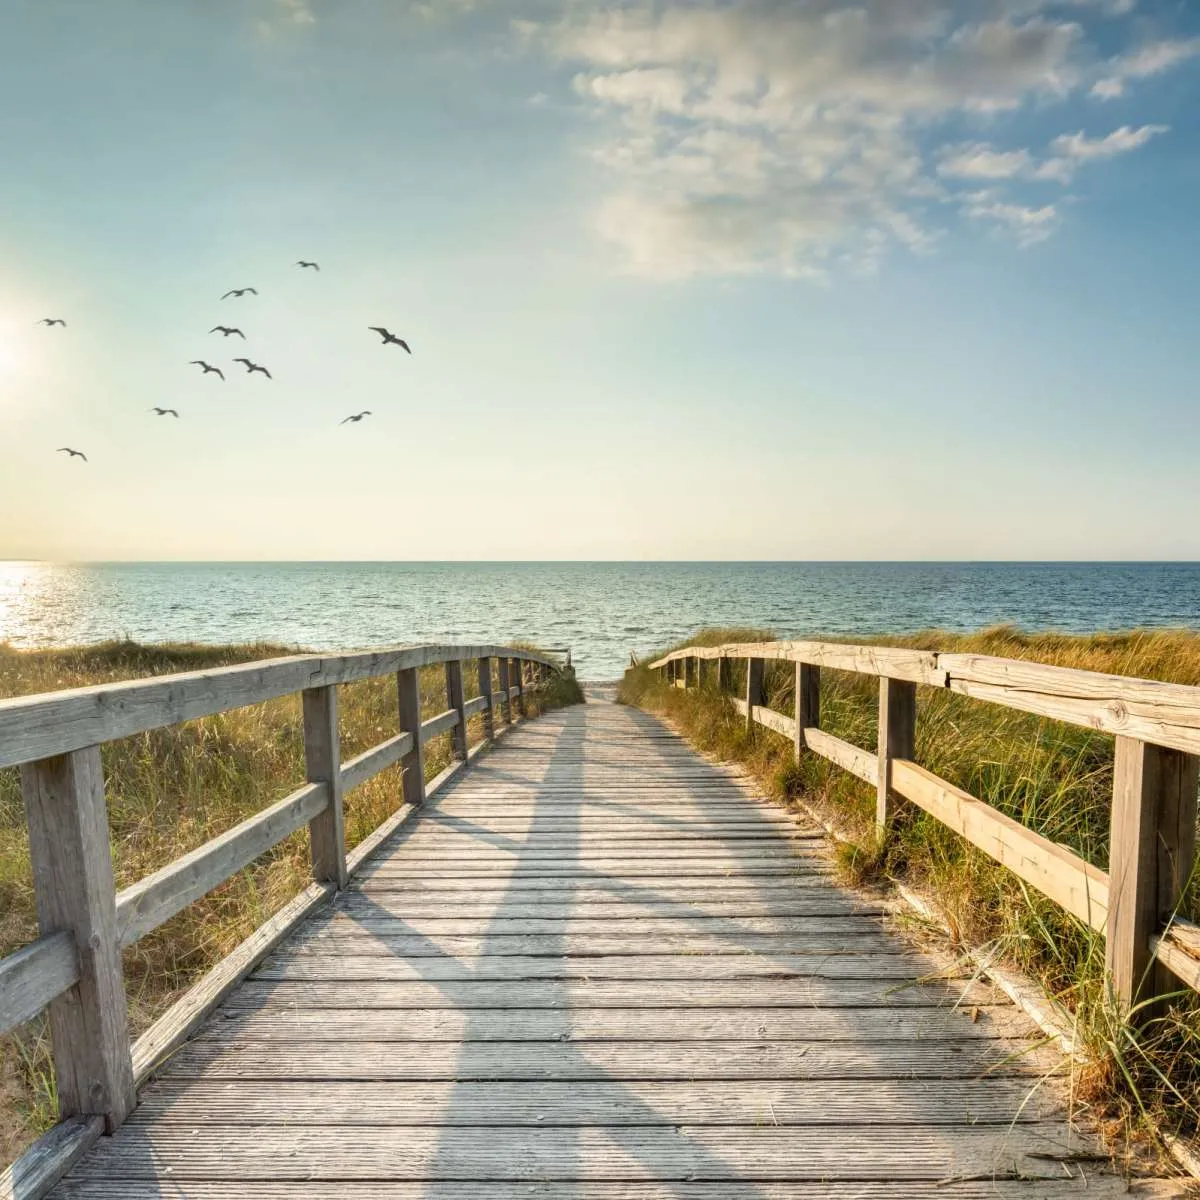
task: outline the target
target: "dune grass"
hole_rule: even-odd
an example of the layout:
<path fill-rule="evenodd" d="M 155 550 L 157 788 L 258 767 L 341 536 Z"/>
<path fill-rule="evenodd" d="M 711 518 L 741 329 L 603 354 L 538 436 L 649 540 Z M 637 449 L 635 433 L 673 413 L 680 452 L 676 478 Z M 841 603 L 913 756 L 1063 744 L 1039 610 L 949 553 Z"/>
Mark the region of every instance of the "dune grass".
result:
<path fill-rule="evenodd" d="M 1104 979 L 1104 940 L 927 814 L 906 808 L 888 845 L 879 846 L 874 829 L 875 790 L 816 754 L 795 765 L 790 741 L 760 727 L 748 735 L 744 719 L 709 681 L 703 690 L 668 688 L 645 664 L 627 673 L 618 698 L 668 716 L 706 753 L 745 764 L 771 794 L 784 803 L 801 799 L 833 824 L 845 839 L 837 848 L 838 863 L 850 882 L 906 883 L 936 900 L 959 945 L 990 948 L 1037 980 L 1068 1009 L 1091 1060 L 1076 1079 L 1076 1094 L 1112 1133 L 1140 1128 L 1193 1135 L 1200 1126 L 1200 1000 L 1185 988 L 1173 997 L 1168 1012 L 1137 1034 L 1115 1018 Z M 922 765 L 1101 868 L 1107 868 L 1114 741 L 1107 735 L 966 698 L 942 689 L 919 688 L 916 757 Z M 1005 626 L 968 635 L 937 632 L 857 640 L 922 649 L 981 653 L 1185 684 L 1200 684 L 1200 634 L 1183 631 L 1146 631 L 1088 636 L 1025 634 Z M 822 669 L 820 724 L 832 734 L 873 751 L 877 735 L 878 681 L 873 677 Z M 792 715 L 795 669 L 790 662 L 766 664 L 767 705 Z M 687 645 L 771 639 L 767 630 L 708 629 L 669 651 Z M 1195 871 L 1180 914 L 1200 918 L 1200 870 Z M 731 691 L 744 694 L 745 664 L 734 663 Z"/>
<path fill-rule="evenodd" d="M 300 698 L 292 696 L 132 737 L 103 747 L 112 855 L 118 888 L 128 886 L 273 803 L 305 781 Z M 132 1036 L 144 1029 L 194 982 L 311 881 L 307 834 L 302 830 L 124 952 L 124 966 Z M 144 645 L 116 642 L 64 650 L 19 651 L 0 645 L 0 698 L 173 672 L 217 667 L 296 652 L 279 646 Z M 0 1161 L 7 1162 L 56 1118 L 57 1107 L 45 1021 L 38 1019 L 0 1041 Z M 36 920 L 24 816 L 17 769 L 0 770 L 0 957 L 36 937 Z M 396 688 L 392 676 L 340 686 L 339 699 L 343 762 L 398 732 Z M 400 773 L 396 765 L 345 796 L 347 847 L 355 846 L 400 806 Z M 575 680 L 556 676 L 543 692 L 525 694 L 528 715 L 582 699 Z M 422 711 L 426 718 L 446 708 L 445 671 L 440 664 L 421 670 Z M 425 772 L 429 779 L 452 761 L 448 733 L 426 745 Z M 463 670 L 466 699 L 479 695 L 475 663 Z M 482 735 L 482 717 L 469 721 L 472 743 Z"/>

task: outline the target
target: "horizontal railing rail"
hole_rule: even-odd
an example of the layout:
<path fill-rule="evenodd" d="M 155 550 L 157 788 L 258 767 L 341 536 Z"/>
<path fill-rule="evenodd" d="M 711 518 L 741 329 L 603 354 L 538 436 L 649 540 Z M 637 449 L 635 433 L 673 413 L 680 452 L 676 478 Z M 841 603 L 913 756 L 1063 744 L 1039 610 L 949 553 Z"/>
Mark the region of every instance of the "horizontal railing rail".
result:
<path fill-rule="evenodd" d="M 427 797 L 423 748 L 434 736 L 452 734 L 455 764 L 441 779 L 466 766 L 477 751 L 496 737 L 496 716 L 506 725 L 525 715 L 525 689 L 542 687 L 563 665 L 549 654 L 494 645 L 419 645 L 332 656 L 304 655 L 0 701 L 0 767 L 20 766 L 40 937 L 0 961 L 0 1035 L 48 1010 L 61 1117 L 99 1117 L 111 1132 L 136 1104 L 135 1085 L 172 1049 L 280 934 L 347 883 L 349 871 Z M 118 893 L 114 884 L 100 748 L 106 742 L 298 693 L 302 696 L 306 783 L 291 794 Z M 239 966 L 212 972 L 213 981 L 192 991 L 130 1047 L 120 952 L 308 825 L 314 885 L 240 948 Z M 400 732 L 345 762 L 341 761 L 337 685 L 393 675 L 396 679 Z M 401 765 L 402 804 L 383 826 L 347 856 L 343 815 L 343 795 L 396 763 Z M 419 670 L 444 664 L 447 708 L 422 721 Z M 477 661 L 479 696 L 464 700 L 463 664 Z M 481 714 L 483 740 L 472 749 L 466 723 Z"/>
<path fill-rule="evenodd" d="M 758 724 L 792 740 L 797 761 L 810 752 L 829 760 L 876 788 L 876 824 L 880 836 L 886 836 L 902 800 L 923 809 L 1106 938 L 1106 961 L 1114 996 L 1127 1012 L 1150 1015 L 1154 998 L 1179 989 L 1172 976 L 1200 992 L 1200 927 L 1177 914 L 1195 864 L 1198 784 L 1200 777 L 1200 688 L 982 655 L 812 641 L 777 641 L 683 647 L 650 663 L 675 687 L 704 686 L 706 665 L 716 663 L 714 686 L 728 692 L 731 661 L 745 660 L 746 696 L 730 698 L 751 729 Z M 915 763 L 916 689 L 919 684 L 1110 734 L 1116 739 L 1108 872 L 1101 869 Z M 879 677 L 878 745 L 874 754 L 820 729 L 820 674 L 822 667 Z M 767 661 L 795 663 L 794 714 L 789 715 L 767 708 L 763 680 Z"/>

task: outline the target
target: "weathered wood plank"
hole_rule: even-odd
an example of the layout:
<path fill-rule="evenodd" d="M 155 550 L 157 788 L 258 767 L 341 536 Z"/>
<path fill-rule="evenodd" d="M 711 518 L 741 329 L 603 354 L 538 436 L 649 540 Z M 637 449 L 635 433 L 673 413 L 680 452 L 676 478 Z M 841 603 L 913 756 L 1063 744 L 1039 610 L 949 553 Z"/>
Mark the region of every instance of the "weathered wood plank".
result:
<path fill-rule="evenodd" d="M 475 1081 L 650 1079 L 790 1079 L 819 1080 L 974 1079 L 984 1074 L 1041 1078 L 1047 1061 L 1022 1040 L 967 1037 L 957 1042 L 892 1041 L 868 1042 L 653 1042 L 621 1041 L 585 1043 L 543 1042 L 473 1043 L 466 1049 L 454 1043 L 430 1042 L 416 1054 L 398 1053 L 394 1043 L 373 1043 L 360 1036 L 349 1042 L 313 1044 L 293 1041 L 236 1043 L 197 1041 L 187 1043 L 159 1070 L 164 1079 L 249 1080 L 453 1080 L 464 1076 Z"/>
<path fill-rule="evenodd" d="M 850 1182 L 796 1181 L 779 1184 L 750 1181 L 695 1182 L 674 1179 L 658 1182 L 570 1181 L 570 1200 L 929 1200 L 931 1185 L 925 1181 Z M 1098 1174 L 1091 1165 L 1074 1166 L 1059 1179 L 1030 1182 L 991 1176 L 984 1180 L 940 1181 L 935 1185 L 937 1200 L 1065 1200 L 1079 1196 L 1089 1200 L 1170 1200 L 1187 1195 L 1183 1181 L 1138 1180 L 1128 1183 L 1118 1175 Z M 563 1182 L 531 1182 L 509 1183 L 493 1181 L 382 1182 L 338 1180 L 337 1200 L 563 1200 Z M 112 1179 L 71 1180 L 60 1185 L 54 1200 L 163 1200 L 162 1184 L 153 1180 Z M 254 1200 L 330 1200 L 329 1183 L 298 1181 L 254 1183 Z M 188 1181 L 185 1200 L 245 1200 L 244 1185 L 238 1182 Z M 170 1195 L 184 1196 L 177 1188 Z"/>
<path fill-rule="evenodd" d="M 448 709 L 421 723 L 421 740 L 426 742 L 439 735 L 457 727 L 459 718 L 456 710 Z"/>
<path fill-rule="evenodd" d="M 913 763 L 897 760 L 893 765 L 893 785 L 895 792 L 924 809 L 1094 929 L 1105 930 L 1109 903 L 1108 876 L 1062 846 L 1056 844 Z"/>
<path fill-rule="evenodd" d="M 40 934 L 70 933 L 77 951 L 79 981 L 48 1006 L 60 1114 L 64 1117 L 101 1115 L 109 1132 L 121 1124 L 135 1103 L 102 766 L 98 746 L 23 765 L 20 773 Z"/>
<path fill-rule="evenodd" d="M 196 1180 L 325 1180 L 340 1187 L 343 1180 L 480 1180 L 541 1181 L 670 1179 L 675 1180 L 922 1180 L 932 1184 L 963 1175 L 1063 1179 L 1065 1161 L 1075 1161 L 1079 1150 L 1060 1125 L 1003 1127 L 874 1127 L 869 1137 L 854 1136 L 854 1154 L 847 1154 L 847 1137 L 832 1135 L 830 1128 L 693 1126 L 628 1128 L 617 1141 L 606 1128 L 507 1128 L 501 1137 L 485 1137 L 476 1129 L 411 1126 L 401 1138 L 394 1129 L 361 1126 L 315 1127 L 270 1126 L 270 1137 L 260 1129 L 225 1126 L 187 1129 L 165 1125 L 131 1127 L 121 1139 L 100 1139 L 87 1160 L 93 1171 L 131 1179 L 157 1178 L 164 1162 L 170 1162 L 172 1187 Z"/>
<path fill-rule="evenodd" d="M 98 1116 L 68 1118 L 41 1136 L 11 1164 L 0 1172 L 0 1200 L 40 1200 L 92 1146 L 104 1131 L 104 1120 Z"/>
<path fill-rule="evenodd" d="M 845 1011 L 801 1005 L 791 1008 L 770 1007 L 621 1009 L 588 1008 L 511 1010 L 473 1009 L 383 1010 L 356 1008 L 350 995 L 345 1008 L 312 1010 L 272 1005 L 254 1009 L 229 1008 L 197 1034 L 202 1040 L 225 1042 L 351 1042 L 359 1038 L 372 1042 L 426 1043 L 601 1041 L 684 1042 L 848 1041 L 862 1044 L 880 1041 L 959 1042 L 967 1037 L 1020 1037 L 1028 1035 L 1033 1025 L 1012 1005 L 899 1009 L 892 1006 L 863 1007 Z"/>
<path fill-rule="evenodd" d="M 290 795 L 118 894 L 116 908 L 121 945 L 129 945 L 220 884 L 307 823 L 328 806 L 329 789 L 326 783 L 309 783 Z"/>
<path fill-rule="evenodd" d="M 341 767 L 337 688 L 333 686 L 306 689 L 302 695 L 306 777 L 310 783 L 324 785 L 325 805 L 310 818 L 309 825 L 313 878 L 318 882 L 331 882 L 343 889 L 347 879 Z"/>
<path fill-rule="evenodd" d="M 883 676 L 936 686 L 945 686 L 947 673 L 940 668 L 939 655 L 931 652 L 903 648 L 809 641 L 776 641 L 759 643 L 731 643 L 716 647 L 689 647 L 666 656 L 651 664 L 652 670 L 690 656 L 711 659 L 743 659 L 755 657 L 768 660 L 785 660 L 870 675 Z"/>
<path fill-rule="evenodd" d="M 411 748 L 401 757 L 403 795 L 405 803 L 414 807 L 420 807 L 425 801 L 424 758 L 419 671 L 411 668 L 397 672 L 397 690 L 400 732 L 411 734 L 412 740 Z"/>
<path fill-rule="evenodd" d="M 399 761 L 412 750 L 412 733 L 405 732 L 388 739 L 343 764 L 341 771 L 343 793 L 353 789 Z"/>
<path fill-rule="evenodd" d="M 138 1083 L 143 1082 L 158 1064 L 186 1040 L 226 997 L 277 944 L 309 916 L 332 899 L 336 889 L 332 883 L 314 883 L 283 907 L 192 987 L 139 1037 L 132 1047 L 133 1076 Z"/>
<path fill-rule="evenodd" d="M 893 766 L 895 759 L 911 760 L 915 758 L 916 686 L 912 682 L 881 677 L 879 684 L 878 729 L 878 746 L 875 767 L 877 788 L 876 809 L 876 829 L 880 836 L 885 835 L 893 820 L 896 795 L 893 786 Z"/>
<path fill-rule="evenodd" d="M 1177 910 L 1195 866 L 1197 790 L 1200 759 L 1174 750 L 1146 744 L 1127 737 L 1116 738 L 1111 831 L 1106 963 L 1115 997 L 1126 1010 L 1171 989 L 1172 984 L 1157 971 L 1151 942 Z M 1141 1008 L 1137 1015 L 1143 1021 L 1151 1015 L 1151 1008 Z"/>
<path fill-rule="evenodd" d="M 0 1034 L 6 1033 L 14 1027 L 33 1018 L 79 980 L 79 968 L 73 935 L 65 930 L 45 936 L 0 960 Z"/>
<path fill-rule="evenodd" d="M 261 1007 L 265 1004 L 320 1009 L 354 1007 L 385 1009 L 550 1009 L 562 1011 L 578 1008 L 663 1008 L 665 990 L 661 981 L 586 979 L 564 980 L 495 980 L 471 978 L 457 981 L 451 993 L 440 981 L 358 981 L 351 990 L 338 980 L 270 980 L 250 978 L 228 999 L 229 1008 Z M 889 979 L 782 978 L 673 981 L 668 998 L 673 1007 L 701 1008 L 818 1006 L 840 1010 L 887 1004 L 900 1008 L 927 1008 L 995 1003 L 1004 997 L 995 989 L 968 979 L 912 982 Z"/>
<path fill-rule="evenodd" d="M 448 956 L 406 961 L 384 956 L 287 956 L 270 960 L 259 969 L 256 977 L 263 980 L 294 981 L 336 980 L 355 985 L 364 981 L 389 982 L 420 981 L 468 982 L 475 980 L 635 980 L 680 981 L 770 978 L 863 978 L 911 982 L 924 971 L 936 970 L 936 963 L 913 955 L 816 951 L 809 955 L 733 953 L 702 955 L 614 955 L 590 957 L 482 956 L 467 963 Z"/>
<path fill-rule="evenodd" d="M 0 767 L 16 765 L 280 697 L 315 687 L 346 683 L 443 662 L 448 658 L 465 660 L 514 651 L 496 646 L 462 646 L 429 644 L 329 656 L 302 655 L 213 669 L 0 700 Z M 552 658 L 522 650 L 518 655 L 554 666 Z"/>
<path fill-rule="evenodd" d="M 804 731 L 805 744 L 809 749 L 833 762 L 873 786 L 878 786 L 878 759 L 875 754 L 827 733 L 819 728 L 806 727 Z"/>

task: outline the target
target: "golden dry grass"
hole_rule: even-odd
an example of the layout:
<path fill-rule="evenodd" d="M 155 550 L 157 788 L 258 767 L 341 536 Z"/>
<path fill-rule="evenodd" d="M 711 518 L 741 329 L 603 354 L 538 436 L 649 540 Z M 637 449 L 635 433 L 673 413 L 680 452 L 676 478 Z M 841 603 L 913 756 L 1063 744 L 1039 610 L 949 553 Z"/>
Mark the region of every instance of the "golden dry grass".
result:
<path fill-rule="evenodd" d="M 847 839 L 837 855 L 850 881 L 906 882 L 935 897 L 961 945 L 996 947 L 1010 963 L 1030 974 L 1069 1009 L 1094 1062 L 1076 1083 L 1093 1114 L 1116 1130 L 1139 1126 L 1194 1133 L 1200 1124 L 1200 1003 L 1193 993 L 1181 989 L 1167 1015 L 1138 1033 L 1116 1021 L 1104 981 L 1104 940 L 926 814 L 909 809 L 888 846 L 878 845 L 874 824 L 874 789 L 814 754 L 795 766 L 790 741 L 761 728 L 747 735 L 744 718 L 711 685 L 700 691 L 669 689 L 644 666 L 626 674 L 620 699 L 666 714 L 702 749 L 724 760 L 743 762 L 782 803 L 801 797 L 831 821 Z M 921 764 L 1050 839 L 1065 844 L 1103 869 L 1107 866 L 1114 740 L 1103 734 L 968 699 L 943 690 L 922 688 L 918 689 L 917 758 Z M 1200 684 L 1200 634 L 1184 631 L 1145 631 L 1087 636 L 1029 634 L 1003 627 L 968 635 L 931 632 L 861 641 L 934 650 L 982 653 L 1186 684 Z M 878 684 L 875 678 L 822 670 L 821 726 L 847 741 L 873 750 L 877 735 Z M 790 663 L 766 665 L 768 706 L 793 714 L 794 672 Z M 766 630 L 704 630 L 682 645 L 770 639 Z M 1196 870 L 1181 911 L 1194 919 L 1200 915 L 1200 876 Z M 744 666 L 733 665 L 733 692 L 744 690 Z"/>
<path fill-rule="evenodd" d="M 292 696 L 124 739 L 103 748 L 113 863 L 118 888 L 130 885 L 271 804 L 305 782 L 300 697 Z M 310 882 L 307 834 L 302 830 L 124 952 L 131 1034 L 141 1032 L 187 988 Z M 54 651 L 22 652 L 0 645 L 0 699 L 129 678 L 228 665 L 293 652 L 277 646 L 142 645 L 124 642 Z M 8 1161 L 56 1117 L 56 1103 L 45 1023 L 37 1020 L 0 1041 L 0 1160 Z M 37 936 L 24 816 L 17 770 L 0 770 L 0 957 Z M 343 762 L 399 731 L 395 682 L 390 676 L 338 688 Z M 354 847 L 400 806 L 400 769 L 394 766 L 345 796 L 347 847 Z M 446 708 L 444 669 L 438 665 L 421 671 L 422 710 L 426 718 Z M 581 698 L 574 681 L 558 680 L 537 700 L 528 696 L 529 714 Z M 442 735 L 426 746 L 426 775 L 431 778 L 451 762 L 450 736 Z M 463 672 L 467 700 L 478 695 L 477 671 L 471 662 Z M 472 743 L 482 735 L 481 717 L 470 719 Z"/>

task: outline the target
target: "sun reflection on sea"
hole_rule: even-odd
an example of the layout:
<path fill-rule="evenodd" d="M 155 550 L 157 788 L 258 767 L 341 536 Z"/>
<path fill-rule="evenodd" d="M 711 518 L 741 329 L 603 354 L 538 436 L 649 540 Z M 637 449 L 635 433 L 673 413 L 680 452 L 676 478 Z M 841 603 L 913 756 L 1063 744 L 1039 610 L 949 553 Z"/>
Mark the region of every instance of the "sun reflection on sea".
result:
<path fill-rule="evenodd" d="M 0 561 L 0 643 L 21 647 L 47 646 L 62 643 L 64 631 L 62 627 L 64 612 L 71 613 L 79 588 L 72 578 L 76 570 L 66 565 L 27 561 Z"/>

